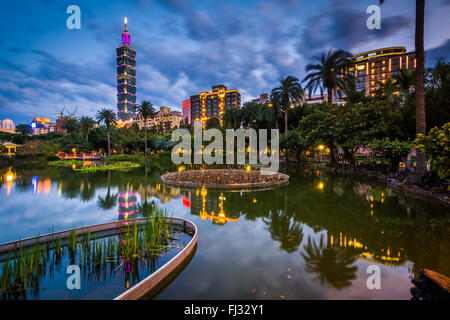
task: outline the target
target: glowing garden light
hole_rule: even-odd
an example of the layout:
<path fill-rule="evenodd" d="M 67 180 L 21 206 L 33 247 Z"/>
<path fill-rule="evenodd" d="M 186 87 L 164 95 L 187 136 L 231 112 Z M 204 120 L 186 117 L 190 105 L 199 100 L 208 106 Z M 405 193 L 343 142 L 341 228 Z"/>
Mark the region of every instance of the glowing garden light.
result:
<path fill-rule="evenodd" d="M 323 151 L 325 148 L 325 146 L 321 145 L 319 145 L 318 148 L 320 151 L 320 162 L 322 162 L 322 157 Z"/>

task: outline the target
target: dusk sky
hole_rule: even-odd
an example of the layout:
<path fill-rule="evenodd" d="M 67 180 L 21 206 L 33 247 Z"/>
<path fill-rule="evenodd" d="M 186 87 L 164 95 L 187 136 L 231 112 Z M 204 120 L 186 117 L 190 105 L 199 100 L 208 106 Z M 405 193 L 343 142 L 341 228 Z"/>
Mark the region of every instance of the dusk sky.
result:
<path fill-rule="evenodd" d="M 354 54 L 373 49 L 392 46 L 405 46 L 410 51 L 414 51 L 415 0 L 387 0 L 381 7 L 381 30 L 368 30 L 366 26 L 366 8 L 372 4 L 378 4 L 378 0 L 261 1 L 257 0 L 236 1 L 192 0 L 134 0 L 122 1 L 100 0 L 0 0 L 0 119 L 10 118 L 17 124 L 30 122 L 34 116 L 50 117 L 54 122 L 58 110 L 65 106 L 69 112 L 78 107 L 76 115 L 94 116 L 99 107 L 108 106 L 116 111 L 116 73 L 115 48 L 120 45 L 124 16 L 128 17 L 128 29 L 131 36 L 131 44 L 137 52 L 137 103 L 147 99 L 157 107 L 164 105 L 180 110 L 182 101 L 192 95 L 211 90 L 211 85 L 222 84 L 240 91 L 243 103 L 276 86 L 279 78 L 291 75 L 303 80 L 305 66 L 312 61 L 313 56 L 331 48 L 347 50 Z M 427 0 L 425 23 L 425 45 L 428 66 L 434 65 L 438 56 L 450 59 L 450 0 Z M 81 7 L 81 30 L 69 30 L 66 26 L 67 16 L 66 9 L 71 3 Z"/>

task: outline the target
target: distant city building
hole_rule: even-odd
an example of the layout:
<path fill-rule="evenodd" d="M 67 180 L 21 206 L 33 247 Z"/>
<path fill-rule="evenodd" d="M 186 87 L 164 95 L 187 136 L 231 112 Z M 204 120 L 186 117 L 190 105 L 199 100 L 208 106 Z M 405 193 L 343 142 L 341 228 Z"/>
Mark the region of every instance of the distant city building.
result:
<path fill-rule="evenodd" d="M 182 117 L 184 122 L 191 123 L 191 110 L 190 99 L 186 99 L 186 100 L 182 102 Z"/>
<path fill-rule="evenodd" d="M 151 128 L 153 126 L 169 126 L 171 130 L 176 127 L 179 127 L 181 122 L 183 118 L 181 112 L 177 111 L 172 111 L 170 107 L 165 106 L 161 106 L 159 111 L 156 114 L 154 118 L 147 118 L 147 128 Z M 137 121 L 139 128 L 143 129 L 144 125 L 144 120 L 138 115 Z"/>
<path fill-rule="evenodd" d="M 16 129 L 14 122 L 10 119 L 3 119 L 5 120 L 0 120 L 0 131 L 2 132 L 15 133 L 15 129 Z"/>
<path fill-rule="evenodd" d="M 256 102 L 256 103 L 264 105 L 268 105 L 271 104 L 270 98 L 268 93 L 262 93 L 259 98 L 251 100 L 253 101 L 251 102 Z"/>
<path fill-rule="evenodd" d="M 322 103 L 326 103 L 327 101 L 327 94 L 319 95 L 321 94 L 316 94 L 309 96 L 306 92 L 303 99 L 303 103 L 305 103 L 309 105 Z M 345 101 L 344 97 L 339 98 L 339 96 L 336 96 L 332 98 L 334 104 L 343 104 L 346 102 Z"/>
<path fill-rule="evenodd" d="M 354 56 L 351 59 L 354 64 L 349 70 L 350 72 L 354 72 L 356 87 L 357 92 L 364 92 L 368 95 L 374 95 L 374 91 L 378 89 L 380 83 L 383 84 L 388 79 L 394 75 L 399 74 L 401 69 L 415 69 L 416 65 L 415 52 L 406 52 L 406 47 L 388 47 L 390 48 L 385 48 L 368 51 Z"/>
<path fill-rule="evenodd" d="M 136 115 L 136 51 L 131 48 L 130 41 L 130 36 L 127 29 L 127 18 L 125 18 L 125 28 L 122 34 L 122 44 L 116 49 L 117 57 L 116 55 L 117 69 L 117 100 L 118 116 L 119 122 L 126 122 L 137 116 Z"/>
<path fill-rule="evenodd" d="M 227 90 L 227 87 L 223 85 L 217 85 L 212 87 L 212 92 L 202 92 L 197 95 L 190 96 L 191 121 L 201 121 L 203 126 L 205 126 L 207 120 L 213 117 L 218 118 L 222 124 L 223 115 L 226 109 L 235 108 L 241 108 L 241 96 L 238 90 L 235 89 L 231 90 Z"/>
<path fill-rule="evenodd" d="M 38 117 L 34 117 L 33 121 L 30 123 L 31 131 L 32 129 L 32 134 L 35 135 L 46 134 L 51 132 L 55 132 L 56 130 L 57 125 L 55 123 L 51 123 L 50 119 L 48 118 Z"/>

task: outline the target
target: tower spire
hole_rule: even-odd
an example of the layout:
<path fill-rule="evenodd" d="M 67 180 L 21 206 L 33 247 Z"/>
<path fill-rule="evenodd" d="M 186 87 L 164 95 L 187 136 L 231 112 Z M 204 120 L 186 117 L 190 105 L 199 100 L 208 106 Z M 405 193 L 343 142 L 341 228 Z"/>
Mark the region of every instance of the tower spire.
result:
<path fill-rule="evenodd" d="M 128 33 L 127 26 L 128 20 L 126 16 L 124 19 L 124 23 L 125 27 L 124 28 L 124 32 L 122 34 L 122 41 L 125 45 L 126 42 L 126 44 L 130 44 L 130 35 Z"/>

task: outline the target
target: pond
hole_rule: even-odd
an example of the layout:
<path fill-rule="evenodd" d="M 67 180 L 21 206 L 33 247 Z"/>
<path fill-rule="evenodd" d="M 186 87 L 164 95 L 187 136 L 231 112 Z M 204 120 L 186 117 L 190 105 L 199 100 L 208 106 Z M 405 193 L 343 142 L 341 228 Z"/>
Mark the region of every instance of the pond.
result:
<path fill-rule="evenodd" d="M 189 220 L 197 225 L 199 234 L 197 249 L 191 261 L 172 283 L 159 294 L 158 299 L 410 299 L 411 278 L 418 275 L 420 269 L 427 268 L 446 275 L 450 275 L 450 221 L 447 210 L 434 202 L 396 193 L 383 183 L 366 178 L 327 174 L 316 169 L 297 167 L 283 167 L 280 171 L 290 175 L 290 184 L 267 190 L 224 192 L 203 188 L 189 190 L 165 186 L 160 181 L 161 170 L 146 168 L 133 169 L 126 172 L 112 171 L 85 174 L 74 171 L 70 168 L 13 168 L 2 173 L 0 192 L 0 243 L 61 230 L 107 222 L 148 216 L 152 204 L 159 206 L 171 215 Z M 372 265 L 379 266 L 381 273 L 381 290 L 367 288 L 367 280 L 370 275 L 366 269 Z M 51 297 L 64 299 L 70 294 L 61 292 L 60 296 Z M 62 276 L 57 280 L 65 282 L 66 278 Z"/>

